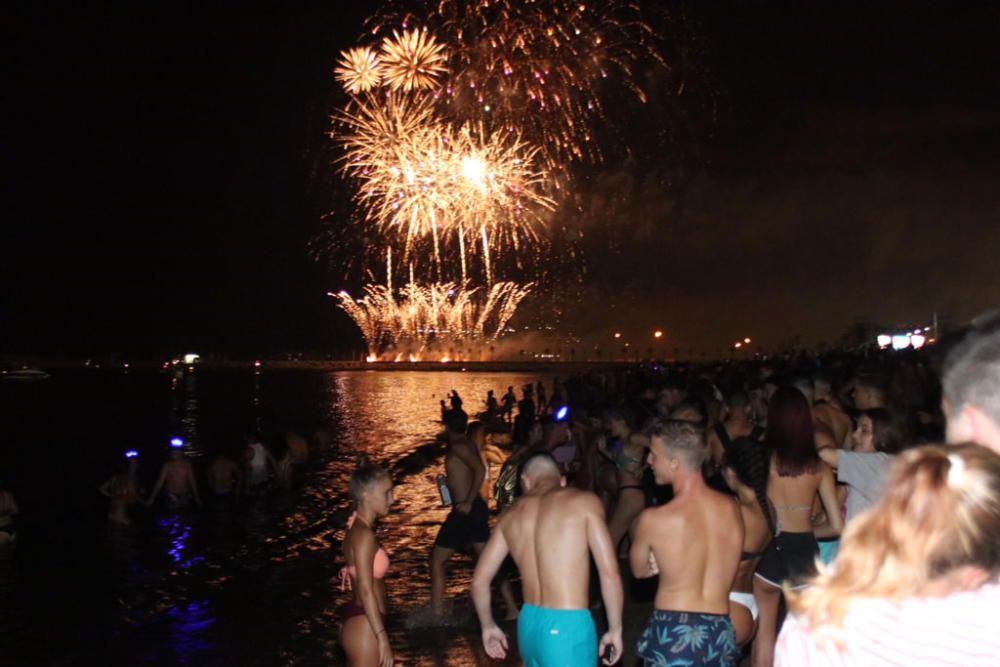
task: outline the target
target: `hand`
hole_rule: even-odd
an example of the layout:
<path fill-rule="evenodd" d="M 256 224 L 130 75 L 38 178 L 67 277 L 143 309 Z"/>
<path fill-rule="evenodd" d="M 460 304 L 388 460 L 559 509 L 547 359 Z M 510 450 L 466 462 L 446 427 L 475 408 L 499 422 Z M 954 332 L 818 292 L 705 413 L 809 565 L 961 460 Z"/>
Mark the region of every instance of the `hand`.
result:
<path fill-rule="evenodd" d="M 599 646 L 599 654 L 602 658 L 601 662 L 605 665 L 612 665 L 617 663 L 620 659 L 622 655 L 622 634 L 620 629 L 614 632 L 610 631 L 602 636 Z M 609 646 L 611 649 L 610 657 L 604 658 L 605 651 Z"/>
<path fill-rule="evenodd" d="M 482 638 L 484 647 L 488 655 L 495 659 L 505 659 L 508 647 L 507 638 L 504 632 L 495 624 L 482 630 Z"/>
<path fill-rule="evenodd" d="M 651 550 L 648 558 L 648 562 L 649 570 L 652 576 L 656 576 L 660 573 L 657 562 L 655 556 Z"/>
<path fill-rule="evenodd" d="M 378 667 L 391 667 L 394 663 L 392 651 L 389 642 L 387 633 L 384 629 L 377 635 L 378 643 L 378 654 L 379 658 Z"/>

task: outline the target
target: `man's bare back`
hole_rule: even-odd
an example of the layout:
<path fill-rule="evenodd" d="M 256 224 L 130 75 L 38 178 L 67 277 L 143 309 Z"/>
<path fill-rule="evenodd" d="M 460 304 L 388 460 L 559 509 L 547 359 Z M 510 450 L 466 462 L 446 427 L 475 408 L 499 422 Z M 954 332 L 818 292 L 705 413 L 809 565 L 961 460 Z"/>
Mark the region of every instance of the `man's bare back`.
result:
<path fill-rule="evenodd" d="M 658 568 L 659 581 L 655 602 L 656 609 L 721 614 L 728 614 L 728 595 L 737 571 L 742 548 L 744 528 L 738 506 L 734 499 L 705 487 L 698 492 L 677 497 L 665 506 L 645 510 L 638 520 L 636 542 L 630 555 L 636 576 L 652 576 Z"/>
<path fill-rule="evenodd" d="M 498 526 L 507 542 L 511 554 L 521 573 L 524 601 L 529 604 L 557 609 L 582 609 L 588 606 L 587 594 L 589 585 L 589 535 L 591 527 L 603 522 L 603 509 L 598 498 L 593 494 L 569 488 L 558 487 L 540 496 L 527 496 L 520 499 L 502 516 Z"/>

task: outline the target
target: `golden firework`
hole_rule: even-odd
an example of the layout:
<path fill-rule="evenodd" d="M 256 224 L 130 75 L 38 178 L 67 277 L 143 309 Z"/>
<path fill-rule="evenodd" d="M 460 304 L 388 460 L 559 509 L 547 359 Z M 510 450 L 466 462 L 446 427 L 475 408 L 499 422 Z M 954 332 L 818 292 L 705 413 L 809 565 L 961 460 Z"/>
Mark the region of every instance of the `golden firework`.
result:
<path fill-rule="evenodd" d="M 351 48 L 343 53 L 335 71 L 335 76 L 350 94 L 355 94 L 366 92 L 379 86 L 382 78 L 381 68 L 377 54 L 371 49 L 367 47 Z"/>
<path fill-rule="evenodd" d="M 447 72 L 445 47 L 440 44 L 424 29 L 405 31 L 401 34 L 393 30 L 392 37 L 388 37 L 383 40 L 381 51 L 382 73 L 385 84 L 394 90 L 406 92 L 423 89 L 432 89 L 438 85 L 438 78 Z"/>

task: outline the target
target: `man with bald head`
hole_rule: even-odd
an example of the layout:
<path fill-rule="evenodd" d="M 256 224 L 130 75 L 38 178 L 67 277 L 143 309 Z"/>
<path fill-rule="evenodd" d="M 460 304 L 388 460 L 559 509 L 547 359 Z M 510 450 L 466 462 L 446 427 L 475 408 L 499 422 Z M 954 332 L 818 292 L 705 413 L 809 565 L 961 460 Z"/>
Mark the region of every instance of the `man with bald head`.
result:
<path fill-rule="evenodd" d="M 597 664 L 599 651 L 608 666 L 621 658 L 623 590 L 615 552 L 606 523 L 602 504 L 595 494 L 567 487 L 556 463 L 548 454 L 539 454 L 525 461 L 521 476 L 523 494 L 501 517 L 478 561 L 471 591 L 481 625 L 484 647 L 491 657 L 503 659 L 507 651 L 507 637 L 493 621 L 490 600 L 490 584 L 507 555 L 511 556 L 521 572 L 524 602 L 518 621 L 518 640 L 521 657 L 527 667 L 589 667 Z M 591 553 L 596 564 L 609 627 L 599 643 L 588 602 Z"/>
<path fill-rule="evenodd" d="M 702 466 L 709 453 L 703 430 L 697 425 L 681 422 L 656 423 L 650 430 L 649 464 L 659 485 L 671 484 L 675 498 L 665 505 L 645 510 L 638 516 L 630 558 L 633 574 L 638 578 L 659 576 L 653 616 L 638 645 L 638 652 L 647 667 L 685 664 L 724 667 L 734 664 L 738 658 L 734 629 L 729 616 L 729 592 L 740 561 L 744 535 L 744 527 L 739 508 L 733 498 L 710 489 L 702 478 Z"/>

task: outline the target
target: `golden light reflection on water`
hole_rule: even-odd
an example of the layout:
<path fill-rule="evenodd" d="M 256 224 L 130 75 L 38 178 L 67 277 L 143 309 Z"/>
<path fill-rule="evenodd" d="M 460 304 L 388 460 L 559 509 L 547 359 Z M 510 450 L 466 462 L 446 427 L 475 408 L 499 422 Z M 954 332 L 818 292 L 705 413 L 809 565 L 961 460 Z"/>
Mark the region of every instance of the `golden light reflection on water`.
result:
<path fill-rule="evenodd" d="M 448 597 L 458 599 L 461 629 L 406 628 L 407 620 L 428 601 L 430 585 L 428 561 L 437 530 L 449 511 L 441 506 L 435 478 L 443 469 L 443 450 L 436 440 L 442 429 L 439 419 L 439 403 L 452 390 L 458 390 L 470 418 L 483 409 L 486 392 L 491 389 L 500 397 L 512 385 L 520 398 L 522 385 L 539 380 L 540 376 L 512 373 L 414 372 L 333 372 L 326 377 L 327 420 L 339 444 L 323 468 L 310 473 L 304 481 L 301 505 L 285 519 L 289 537 L 282 559 L 311 558 L 320 560 L 331 593 L 320 609 L 298 625 L 302 637 L 322 638 L 323 654 L 339 662 L 337 606 L 349 600 L 349 593 L 341 593 L 334 579 L 342 561 L 340 542 L 349 505 L 347 487 L 357 454 L 364 452 L 393 471 L 396 503 L 379 528 L 379 539 L 390 554 L 392 566 L 386 582 L 390 613 L 390 632 L 397 665 L 459 665 L 496 664 L 483 655 L 467 598 L 474 561 L 461 553 L 453 558 L 449 572 Z"/>

